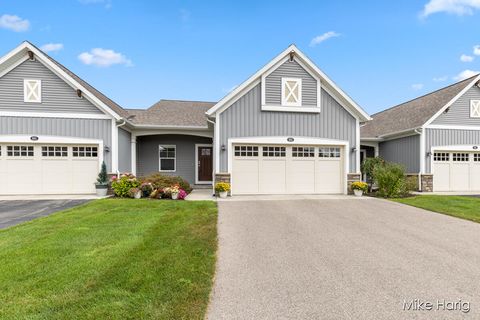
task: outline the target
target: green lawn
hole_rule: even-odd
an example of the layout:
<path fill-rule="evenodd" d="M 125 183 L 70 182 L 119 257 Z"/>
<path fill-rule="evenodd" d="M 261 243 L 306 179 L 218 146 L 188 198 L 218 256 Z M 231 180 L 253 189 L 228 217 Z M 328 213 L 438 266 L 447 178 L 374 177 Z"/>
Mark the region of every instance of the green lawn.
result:
<path fill-rule="evenodd" d="M 480 222 L 480 198 L 469 197 L 465 196 L 454 196 L 432 195 L 422 195 L 408 198 L 394 199 L 394 201 L 414 206 L 436 212 L 449 215 L 460 218 L 470 220 L 476 222 Z"/>
<path fill-rule="evenodd" d="M 215 203 L 210 201 L 201 202 L 105 199 L 100 200 L 11 228 L 0 231 L 0 319 L 203 319 L 209 298 L 215 266 L 217 239 L 216 229 L 217 211 Z"/>

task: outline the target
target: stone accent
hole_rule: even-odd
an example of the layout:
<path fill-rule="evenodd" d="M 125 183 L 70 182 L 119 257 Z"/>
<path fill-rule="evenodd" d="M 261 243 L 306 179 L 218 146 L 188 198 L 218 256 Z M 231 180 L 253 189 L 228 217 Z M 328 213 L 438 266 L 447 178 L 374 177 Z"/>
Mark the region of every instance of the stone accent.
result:
<path fill-rule="evenodd" d="M 347 174 L 347 190 L 348 194 L 353 194 L 353 190 L 351 188 L 352 183 L 357 181 L 361 181 L 361 174 L 354 173 L 351 173 Z"/>
<path fill-rule="evenodd" d="M 433 192 L 433 175 L 431 174 L 422 174 L 421 177 L 422 192 Z"/>
<path fill-rule="evenodd" d="M 215 179 L 214 184 L 218 183 L 219 182 L 223 182 L 231 184 L 231 177 L 230 173 L 216 173 L 215 175 Z M 230 196 L 230 191 L 229 194 Z"/>

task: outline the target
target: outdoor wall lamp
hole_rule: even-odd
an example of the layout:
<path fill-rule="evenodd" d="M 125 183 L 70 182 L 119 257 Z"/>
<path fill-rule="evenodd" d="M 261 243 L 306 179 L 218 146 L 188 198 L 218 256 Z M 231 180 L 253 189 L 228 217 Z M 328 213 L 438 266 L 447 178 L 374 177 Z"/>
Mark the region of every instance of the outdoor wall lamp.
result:
<path fill-rule="evenodd" d="M 431 153 L 430 151 L 426 153 L 426 156 L 429 157 L 432 155 L 432 151 Z"/>
<path fill-rule="evenodd" d="M 221 147 L 221 151 L 225 151 L 226 149 L 225 145 L 222 145 Z"/>

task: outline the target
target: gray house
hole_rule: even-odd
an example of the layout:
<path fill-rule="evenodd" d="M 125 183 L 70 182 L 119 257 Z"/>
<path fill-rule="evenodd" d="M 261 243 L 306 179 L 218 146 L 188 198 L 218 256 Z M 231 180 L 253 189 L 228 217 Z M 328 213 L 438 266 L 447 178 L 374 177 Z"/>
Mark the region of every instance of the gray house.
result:
<path fill-rule="evenodd" d="M 361 127 L 361 148 L 362 158 L 378 155 L 389 161 L 403 164 L 410 175 L 419 177 L 419 189 L 423 191 L 480 191 L 480 90 L 479 86 L 480 74 L 373 115 L 373 120 Z"/>
<path fill-rule="evenodd" d="M 301 52 L 294 45 L 290 46 L 218 103 L 162 100 L 146 110 L 129 110 L 121 107 L 30 43 L 24 42 L 0 60 L 0 182 L 0 194 L 32 194 L 93 193 L 96 176 L 104 160 L 110 173 L 129 172 L 141 176 L 156 172 L 182 176 L 193 184 L 211 184 L 215 181 L 231 181 L 233 194 L 346 193 L 349 182 L 360 179 L 360 124 L 371 119 L 364 111 Z"/>

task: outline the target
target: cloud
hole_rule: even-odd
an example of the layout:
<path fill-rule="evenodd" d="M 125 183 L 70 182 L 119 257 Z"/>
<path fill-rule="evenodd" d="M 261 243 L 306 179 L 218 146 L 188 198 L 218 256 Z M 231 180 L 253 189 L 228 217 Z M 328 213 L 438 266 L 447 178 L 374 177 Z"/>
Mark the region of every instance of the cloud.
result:
<path fill-rule="evenodd" d="M 342 34 L 333 31 L 329 31 L 321 35 L 319 35 L 313 38 L 310 42 L 310 47 L 313 47 L 331 38 L 340 36 Z"/>
<path fill-rule="evenodd" d="M 65 46 L 61 43 L 49 43 L 40 47 L 41 50 L 45 52 L 56 52 L 62 50 L 64 47 Z"/>
<path fill-rule="evenodd" d="M 447 80 L 449 78 L 446 76 L 442 76 L 438 77 L 434 77 L 432 80 L 435 82 L 442 82 Z"/>
<path fill-rule="evenodd" d="M 110 9 L 112 6 L 112 0 L 78 0 L 78 2 L 84 5 L 97 4 L 103 4 L 106 9 Z"/>
<path fill-rule="evenodd" d="M 10 30 L 17 32 L 22 32 L 26 31 L 30 28 L 30 24 L 29 20 L 25 19 L 23 19 L 15 15 L 11 15 L 5 14 L 0 17 L 0 28 L 2 28 Z"/>
<path fill-rule="evenodd" d="M 475 57 L 467 55 L 463 54 L 460 57 L 460 61 L 465 62 L 471 62 L 475 59 L 473 58 Z"/>
<path fill-rule="evenodd" d="M 480 71 L 476 71 L 467 69 L 458 74 L 458 75 L 453 77 L 454 80 L 459 81 L 469 78 L 480 73 Z"/>
<path fill-rule="evenodd" d="M 81 53 L 78 57 L 81 62 L 87 65 L 93 65 L 101 67 L 108 67 L 117 64 L 122 64 L 126 66 L 133 66 L 132 62 L 128 59 L 122 54 L 109 49 L 95 48 L 90 50 L 90 52 L 85 52 Z"/>
<path fill-rule="evenodd" d="M 432 14 L 443 12 L 460 16 L 465 15 L 472 15 L 476 9 L 480 9 L 480 0 L 431 0 L 425 5 L 421 15 L 422 17 L 426 17 Z"/>
<path fill-rule="evenodd" d="M 416 83 L 418 84 L 413 84 L 412 83 L 411 88 L 416 91 L 420 90 L 425 86 L 421 83 Z"/>
<path fill-rule="evenodd" d="M 480 45 L 475 45 L 473 48 L 473 54 L 479 56 L 480 54 Z"/>

